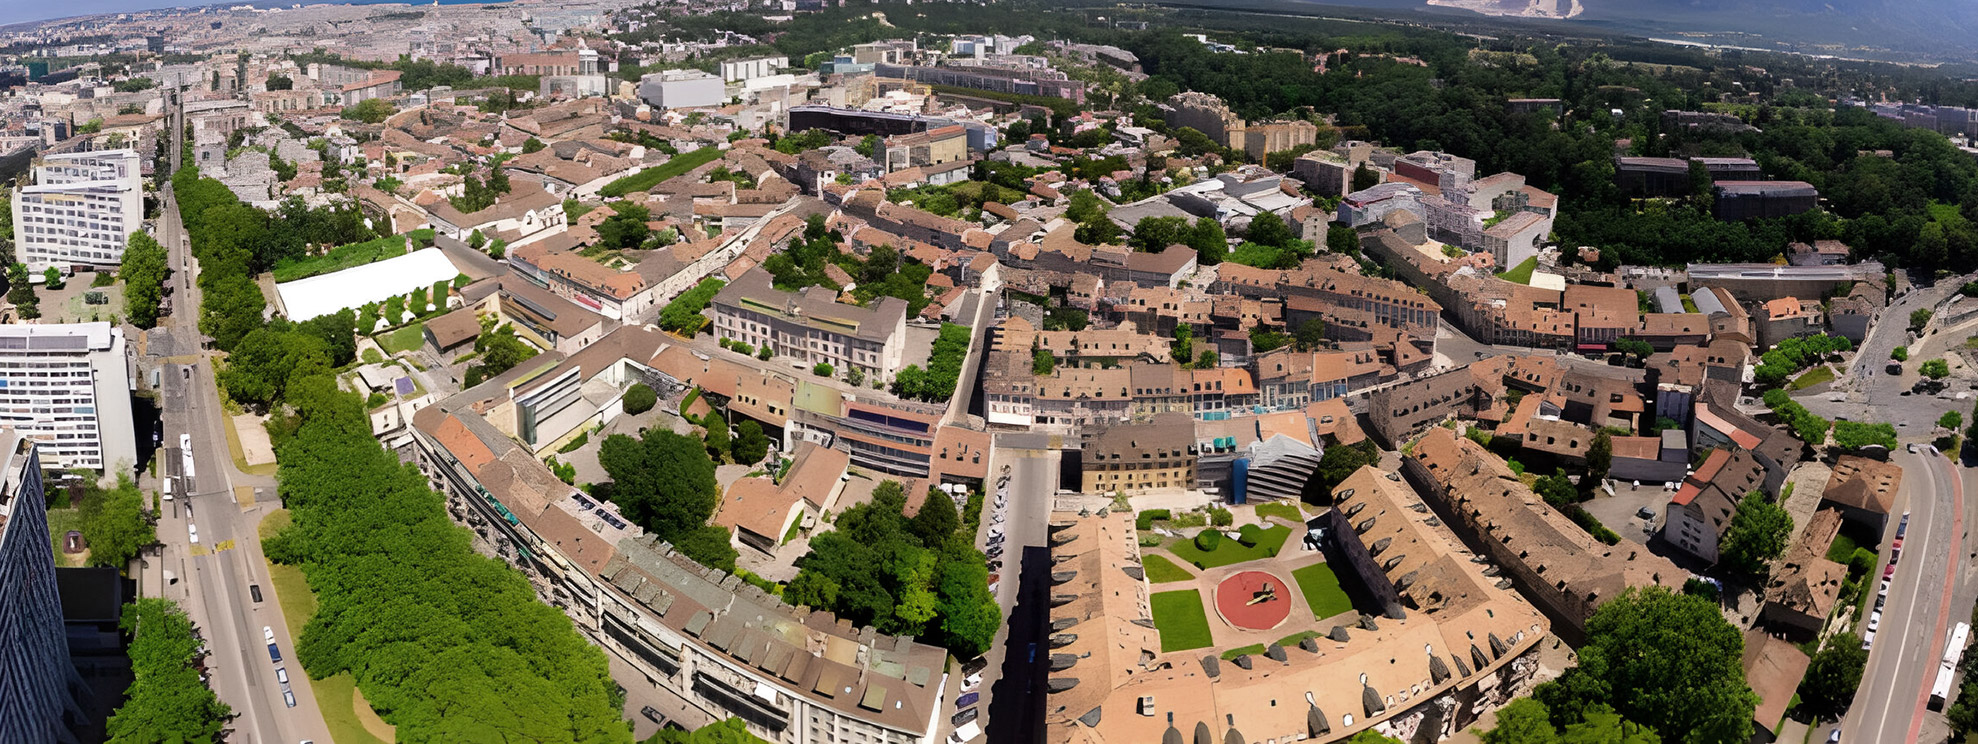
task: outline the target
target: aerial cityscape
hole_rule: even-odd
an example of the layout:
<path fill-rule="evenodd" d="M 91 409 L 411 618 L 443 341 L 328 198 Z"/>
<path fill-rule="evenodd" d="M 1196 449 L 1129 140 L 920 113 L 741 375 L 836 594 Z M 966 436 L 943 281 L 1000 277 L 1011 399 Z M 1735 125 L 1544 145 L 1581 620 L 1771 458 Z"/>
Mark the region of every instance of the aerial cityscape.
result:
<path fill-rule="evenodd" d="M 655 744 L 1390 744 L 1791 744 L 1978 741 L 1978 538 L 1978 321 L 1978 69 L 1961 39 L 1813 42 L 1748 34 L 1713 10 L 1665 18 L 1679 39 L 1616 24 L 1602 0 L 1429 0 L 1404 7 L 1246 1 L 613 0 L 222 5 L 168 8 L 94 1 L 0 16 L 0 312 L 0 744 L 601 742 Z"/>

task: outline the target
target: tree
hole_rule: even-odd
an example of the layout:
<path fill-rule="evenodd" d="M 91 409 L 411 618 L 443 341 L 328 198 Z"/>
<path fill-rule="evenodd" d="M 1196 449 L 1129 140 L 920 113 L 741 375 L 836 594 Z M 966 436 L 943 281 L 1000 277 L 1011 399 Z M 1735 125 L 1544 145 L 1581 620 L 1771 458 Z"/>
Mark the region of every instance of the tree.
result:
<path fill-rule="evenodd" d="M 229 397 L 237 402 L 267 410 L 283 399 L 292 380 L 326 372 L 333 367 L 329 352 L 321 339 L 312 334 L 288 331 L 285 327 L 269 326 L 255 329 L 237 343 L 218 376 Z"/>
<path fill-rule="evenodd" d="M 1753 491 L 1743 496 L 1728 527 L 1720 540 L 1719 563 L 1733 570 L 1749 575 L 1765 574 L 1767 562 L 1783 553 L 1793 526 L 1791 516 L 1780 506 L 1771 502 L 1762 492 Z"/>
<path fill-rule="evenodd" d="M 1216 219 L 1204 217 L 1196 220 L 1192 229 L 1183 242 L 1198 252 L 1198 261 L 1205 265 L 1219 264 L 1229 249 L 1227 237 L 1222 225 Z"/>
<path fill-rule="evenodd" d="M 1315 350 L 1323 346 L 1325 338 L 1325 324 L 1323 320 L 1317 317 L 1307 319 L 1299 324 L 1294 334 L 1299 352 Z"/>
<path fill-rule="evenodd" d="M 759 423 L 750 419 L 744 419 L 740 424 L 736 425 L 731 454 L 738 464 L 753 464 L 761 462 L 767 454 L 770 442 Z"/>
<path fill-rule="evenodd" d="M 540 151 L 546 148 L 546 145 L 540 140 L 534 137 L 529 137 L 523 144 L 521 148 L 523 154 L 532 154 Z"/>
<path fill-rule="evenodd" d="M 1560 740 L 1550 719 L 1550 714 L 1545 705 L 1537 700 L 1527 697 L 1522 697 L 1513 700 L 1497 712 L 1497 726 L 1480 736 L 1484 744 L 1555 744 Z"/>
<path fill-rule="evenodd" d="M 650 237 L 650 231 L 646 223 L 650 218 L 649 210 L 642 206 L 628 202 L 613 203 L 614 213 L 598 226 L 599 245 L 608 249 L 625 250 L 637 249 Z"/>
<path fill-rule="evenodd" d="M 925 546 L 937 546 L 954 537 L 961 523 L 953 500 L 943 493 L 931 489 L 917 514 L 908 520 L 909 528 Z"/>
<path fill-rule="evenodd" d="M 140 744 L 150 742 L 216 742 L 233 713 L 201 679 L 197 664 L 202 645 L 188 616 L 170 599 L 142 598 L 125 605 L 118 626 L 131 637 L 128 653 L 134 678 L 124 693 L 124 699 L 106 723 L 107 741 L 113 744 Z"/>
<path fill-rule="evenodd" d="M 1924 361 L 1919 368 L 1920 374 L 1932 380 L 1941 380 L 1950 374 L 1948 363 L 1943 359 L 1939 358 Z"/>
<path fill-rule="evenodd" d="M 1715 604 L 1696 597 L 1674 594 L 1662 587 L 1632 587 L 1601 606 L 1587 623 L 1587 644 L 1580 649 L 1580 663 L 1556 680 L 1540 685 L 1533 694 L 1552 712 L 1555 722 L 1578 720 L 1605 704 L 1627 720 L 1639 722 L 1658 731 L 1678 732 L 1679 741 L 1695 744 L 1746 740 L 1750 735 L 1756 696 L 1744 680 L 1742 666 L 1743 639 L 1740 630 L 1726 621 Z"/>
<path fill-rule="evenodd" d="M 275 75 L 271 75 L 266 80 L 266 89 L 269 91 L 284 91 L 293 89 L 293 80 L 287 76 Z"/>
<path fill-rule="evenodd" d="M 1191 127 L 1182 127 L 1172 132 L 1177 144 L 1177 152 L 1186 157 L 1196 157 L 1204 154 L 1221 152 L 1221 146 L 1203 132 Z"/>
<path fill-rule="evenodd" d="M 718 459 L 729 454 L 732 439 L 728 425 L 724 417 L 717 413 L 704 416 L 703 421 L 706 430 L 705 443 L 709 451 Z"/>
<path fill-rule="evenodd" d="M 25 319 L 34 319 L 39 317 L 38 304 L 38 296 L 30 282 L 25 264 L 15 263 L 9 266 L 8 273 L 9 288 L 6 299 L 15 306 L 18 315 Z"/>
<path fill-rule="evenodd" d="M 1591 442 L 1586 456 L 1588 477 L 1596 481 L 1605 479 L 1611 467 L 1613 450 L 1612 445 L 1612 437 L 1607 431 L 1601 431 L 1595 435 Z"/>
<path fill-rule="evenodd" d="M 58 290 L 65 287 L 65 281 L 61 271 L 57 268 L 52 266 L 45 269 L 43 273 L 44 283 L 50 290 Z"/>
<path fill-rule="evenodd" d="M 1313 478 L 1307 483 L 1303 501 L 1321 505 L 1330 505 L 1332 490 L 1362 467 L 1375 464 L 1379 461 L 1379 449 L 1371 440 L 1363 440 L 1352 445 L 1339 445 L 1327 447 Z"/>
<path fill-rule="evenodd" d="M 123 283 L 126 314 L 132 324 L 147 329 L 155 326 L 159 316 L 168 266 L 166 250 L 144 231 L 134 231 L 129 238 L 117 276 Z"/>
<path fill-rule="evenodd" d="M 476 339 L 475 349 L 478 354 L 479 363 L 469 368 L 466 383 L 469 387 L 487 379 L 499 376 L 537 354 L 536 349 L 518 338 L 512 324 L 505 323 L 497 326 L 494 316 L 483 316 L 480 320 L 483 331 Z"/>
<path fill-rule="evenodd" d="M 660 324 L 663 329 L 672 332 L 691 336 L 707 325 L 709 320 L 701 313 L 711 304 L 712 297 L 726 284 L 722 280 L 710 277 L 701 281 L 698 285 L 670 301 L 661 311 Z"/>
<path fill-rule="evenodd" d="M 90 487 L 80 506 L 81 531 L 90 551 L 90 565 L 112 567 L 122 571 L 143 548 L 157 542 L 154 526 L 147 515 L 144 496 L 128 475 L 120 475 L 117 488 L 108 490 Z"/>
<path fill-rule="evenodd" d="M 689 732 L 663 728 L 644 741 L 643 744 L 769 744 L 748 732 L 743 721 L 738 718 L 728 718 Z"/>
<path fill-rule="evenodd" d="M 1188 219 L 1180 216 L 1151 216 L 1143 218 L 1135 225 L 1130 243 L 1137 250 L 1152 252 L 1158 252 L 1173 244 L 1185 244 L 1194 231 Z"/>
<path fill-rule="evenodd" d="M 1218 366 L 1220 359 L 1218 352 L 1213 349 L 1202 349 L 1193 363 L 1196 369 L 1213 369 Z"/>
<path fill-rule="evenodd" d="M 1609 706 L 1597 703 L 1586 710 L 1583 722 L 1569 724 L 1561 736 L 1561 744 L 1660 744 L 1661 740 L 1654 729 L 1625 720 Z"/>
<path fill-rule="evenodd" d="M 1346 744 L 1403 744 L 1401 741 L 1381 734 L 1377 731 L 1370 728 L 1359 732 L 1347 740 Z"/>
<path fill-rule="evenodd" d="M 1356 167 L 1351 179 L 1350 190 L 1356 192 L 1378 185 L 1381 181 L 1380 173 L 1368 167 L 1367 163 L 1362 163 Z"/>
<path fill-rule="evenodd" d="M 1844 714 L 1852 703 L 1860 683 L 1869 651 L 1845 639 L 1829 643 L 1812 657 L 1799 689 L 1802 710 L 1824 719 L 1833 720 Z"/>
<path fill-rule="evenodd" d="M 878 135 L 865 135 L 854 148 L 858 154 L 867 158 L 875 158 L 875 153 L 878 153 L 878 148 L 882 141 Z"/>
<path fill-rule="evenodd" d="M 1898 362 L 1905 362 L 1910 358 L 1906 346 L 1898 346 L 1893 349 L 1891 356 L 1892 359 Z"/>
<path fill-rule="evenodd" d="M 1539 477 L 1533 486 L 1534 490 L 1549 504 L 1557 508 L 1563 509 L 1578 502 L 1579 494 L 1572 482 L 1564 473 L 1555 473 L 1551 475 Z"/>
<path fill-rule="evenodd" d="M 1843 421 L 1835 421 L 1834 426 L 1834 439 L 1836 446 L 1849 450 L 1856 450 L 1871 446 L 1879 446 L 1885 449 L 1893 449 L 1898 445 L 1895 427 L 1886 423 L 1872 424 L 1863 422 Z"/>
<path fill-rule="evenodd" d="M 378 98 L 373 98 L 362 101 L 355 105 L 344 109 L 341 114 L 342 118 L 363 122 L 369 124 L 379 124 L 396 112 L 395 108 L 386 101 Z"/>
<path fill-rule="evenodd" d="M 1174 340 L 1171 346 L 1171 354 L 1175 363 L 1182 365 L 1190 364 L 1193 358 L 1193 328 L 1186 324 L 1178 324 L 1173 332 Z"/>
<path fill-rule="evenodd" d="M 1937 420 L 1937 426 L 1946 430 L 1955 431 L 1961 427 L 1963 423 L 1963 417 L 1960 412 L 1953 410 L 1947 412 Z"/>
<path fill-rule="evenodd" d="M 1055 357 L 1047 350 L 1039 348 L 1033 351 L 1033 360 L 1032 371 L 1034 376 L 1047 376 L 1052 374 L 1055 368 Z"/>
<path fill-rule="evenodd" d="M 835 373 L 835 368 L 828 363 L 821 362 L 814 365 L 812 369 L 814 375 L 821 377 L 830 377 Z"/>
<path fill-rule="evenodd" d="M 705 566 L 730 573 L 735 572 L 738 555 L 731 542 L 729 533 L 726 529 L 713 525 L 703 525 L 671 539 L 675 547 L 688 557 Z"/>
<path fill-rule="evenodd" d="M 612 479 L 606 490 L 611 501 L 620 507 L 625 516 L 662 539 L 672 540 L 706 524 L 717 503 L 717 486 L 714 477 L 714 463 L 709 458 L 701 441 L 658 427 L 648 429 L 640 440 L 620 434 L 609 435 L 599 447 L 599 464 Z"/>
<path fill-rule="evenodd" d="M 657 404 L 657 393 L 649 386 L 643 383 L 635 383 L 627 389 L 623 399 L 624 411 L 628 414 L 637 415 L 650 410 Z"/>
<path fill-rule="evenodd" d="M 1326 246 L 1328 251 L 1341 254 L 1353 254 L 1358 252 L 1360 248 L 1360 243 L 1357 231 L 1352 228 L 1340 225 L 1330 225 L 1326 233 Z"/>
<path fill-rule="evenodd" d="M 1653 347 L 1647 342 L 1631 338 L 1623 338 L 1616 341 L 1614 345 L 1616 350 L 1634 357 L 1637 360 L 1643 360 L 1654 353 Z"/>
<path fill-rule="evenodd" d="M 1913 311 L 1909 317 L 1909 330 L 1920 334 L 1933 317 L 1933 312 L 1927 308 Z"/>
<path fill-rule="evenodd" d="M 1246 237 L 1250 242 L 1272 247 L 1281 248 L 1289 246 L 1296 238 L 1282 219 L 1272 212 L 1264 211 L 1257 214 L 1250 223 Z"/>

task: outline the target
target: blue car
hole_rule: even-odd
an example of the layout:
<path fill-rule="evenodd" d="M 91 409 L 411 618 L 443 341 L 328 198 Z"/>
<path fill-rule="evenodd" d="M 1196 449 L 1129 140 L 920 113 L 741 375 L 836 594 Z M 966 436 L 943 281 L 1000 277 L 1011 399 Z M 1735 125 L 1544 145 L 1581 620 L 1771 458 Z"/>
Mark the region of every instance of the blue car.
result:
<path fill-rule="evenodd" d="M 966 708 L 978 702 L 981 694 L 977 692 L 971 692 L 962 695 L 957 699 L 956 704 L 957 709 Z"/>

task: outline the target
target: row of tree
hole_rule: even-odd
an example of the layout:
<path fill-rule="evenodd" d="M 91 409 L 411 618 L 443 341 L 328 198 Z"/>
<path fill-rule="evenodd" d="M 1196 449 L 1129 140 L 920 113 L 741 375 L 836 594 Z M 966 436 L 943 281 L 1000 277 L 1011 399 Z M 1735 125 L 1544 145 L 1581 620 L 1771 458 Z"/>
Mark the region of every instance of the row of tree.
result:
<path fill-rule="evenodd" d="M 107 721 L 108 741 L 112 744 L 148 744 L 152 742 L 215 742 L 233 713 L 199 677 L 202 646 L 186 613 L 169 599 L 142 598 L 124 606 L 119 628 L 131 636 L 128 652 L 134 678 L 124 693 L 124 700 Z"/>

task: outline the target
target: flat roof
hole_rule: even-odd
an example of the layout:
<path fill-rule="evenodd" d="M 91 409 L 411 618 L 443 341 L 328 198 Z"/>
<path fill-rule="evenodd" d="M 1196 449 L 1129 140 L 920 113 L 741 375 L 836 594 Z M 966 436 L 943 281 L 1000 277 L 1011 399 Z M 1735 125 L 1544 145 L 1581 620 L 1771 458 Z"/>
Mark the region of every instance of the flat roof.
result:
<path fill-rule="evenodd" d="M 398 296 L 406 295 L 421 287 L 429 288 L 437 282 L 452 280 L 461 273 L 439 248 L 426 248 L 401 256 L 365 265 L 276 285 L 288 318 L 298 322 Z"/>

